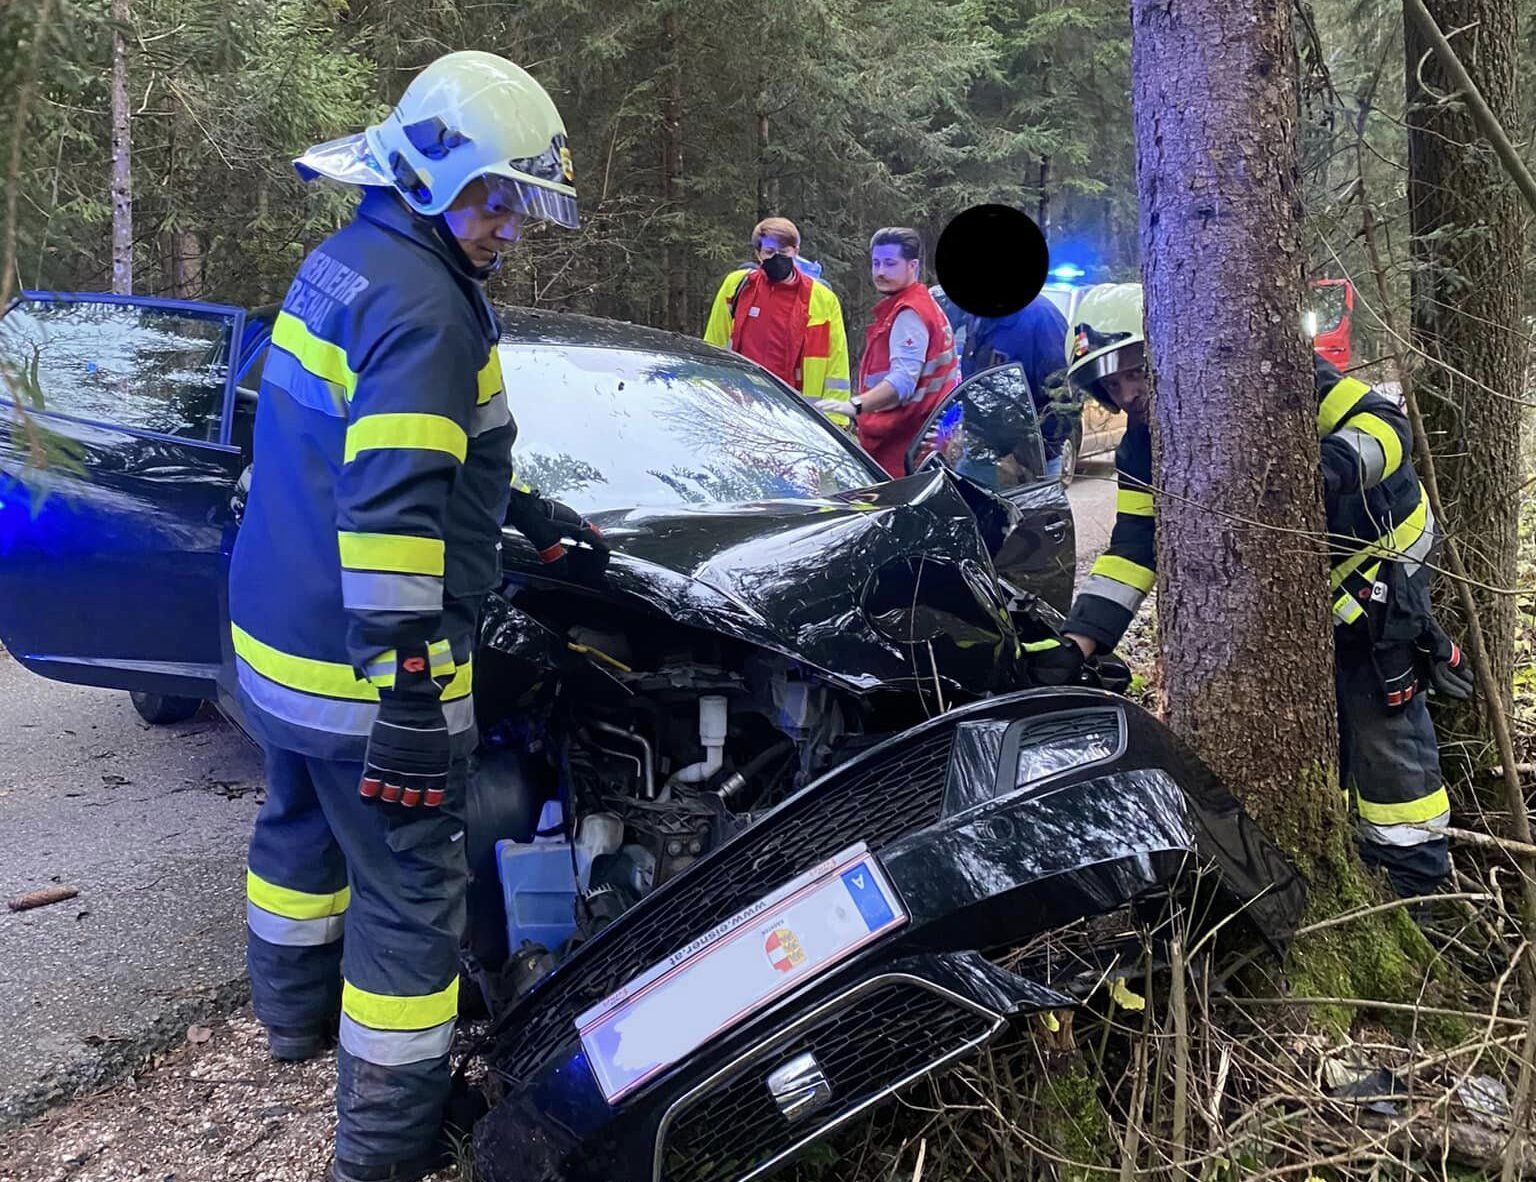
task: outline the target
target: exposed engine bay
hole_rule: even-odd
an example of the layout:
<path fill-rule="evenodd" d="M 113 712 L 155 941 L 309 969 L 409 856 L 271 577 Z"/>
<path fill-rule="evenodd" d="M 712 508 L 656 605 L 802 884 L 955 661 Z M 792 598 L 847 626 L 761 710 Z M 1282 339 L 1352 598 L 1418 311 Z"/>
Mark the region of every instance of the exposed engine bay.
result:
<path fill-rule="evenodd" d="M 998 580 L 953 475 L 932 473 L 888 486 L 883 503 L 868 501 L 837 510 L 690 514 L 686 538 L 714 540 L 710 553 L 689 553 L 683 579 L 674 553 L 664 567 L 652 557 L 660 539 L 675 540 L 674 522 L 633 511 L 601 525 L 615 543 L 614 565 L 601 594 L 519 580 L 491 599 L 482 628 L 476 684 L 482 750 L 472 817 L 471 968 L 492 1000 L 514 1000 L 580 945 L 639 901 L 812 781 L 886 738 L 980 696 L 1034 685 L 1021 641 L 1053 635 L 1061 618 L 1049 605 Z"/>

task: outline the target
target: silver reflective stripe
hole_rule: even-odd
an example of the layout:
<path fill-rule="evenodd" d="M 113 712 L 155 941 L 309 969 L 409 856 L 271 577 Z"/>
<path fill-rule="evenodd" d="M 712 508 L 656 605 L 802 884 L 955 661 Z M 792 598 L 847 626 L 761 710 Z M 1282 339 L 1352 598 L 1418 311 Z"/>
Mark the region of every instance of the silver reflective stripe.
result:
<path fill-rule="evenodd" d="M 265 678 L 242 659 L 237 657 L 237 675 L 240 687 L 257 707 L 269 715 L 291 724 L 329 733 L 345 735 L 366 736 L 370 731 L 377 712 L 377 702 L 333 699 L 294 690 Z"/>
<path fill-rule="evenodd" d="M 1078 594 L 1083 595 L 1092 595 L 1110 600 L 1134 614 L 1138 610 L 1147 593 L 1103 575 L 1093 574 L 1084 583 Z"/>
<path fill-rule="evenodd" d="M 406 611 L 441 611 L 443 599 L 443 579 L 438 576 L 355 571 L 343 569 L 341 573 L 343 604 L 349 610 Z"/>
<path fill-rule="evenodd" d="M 1409 847 L 1439 839 L 1441 835 L 1438 831 L 1447 827 L 1450 817 L 1449 812 L 1444 812 L 1428 821 L 1411 825 L 1380 825 L 1362 820 L 1359 822 L 1362 835 L 1369 841 L 1379 844 L 1400 847 Z"/>
<path fill-rule="evenodd" d="M 255 705 L 269 715 L 291 724 L 338 735 L 368 736 L 377 715 L 377 703 L 334 699 L 290 689 L 266 678 L 237 656 L 237 677 L 240 686 Z M 463 734 L 474 726 L 473 698 L 472 694 L 442 703 L 449 734 Z"/>
<path fill-rule="evenodd" d="M 1333 436 L 1354 451 L 1357 457 L 1362 486 L 1370 487 L 1378 483 L 1384 478 L 1386 470 L 1386 453 L 1380 441 L 1368 433 L 1357 428 L 1347 426 L 1334 432 Z"/>
<path fill-rule="evenodd" d="M 1404 549 L 1402 558 L 1398 559 L 1403 565 L 1405 574 L 1411 577 L 1419 570 L 1431 551 L 1436 540 L 1435 523 L 1432 511 L 1426 504 L 1426 514 L 1423 532 L 1416 540 Z"/>
<path fill-rule="evenodd" d="M 833 379 L 829 378 L 823 382 L 824 389 L 845 392 L 850 390 L 850 381 L 847 379 Z"/>
<path fill-rule="evenodd" d="M 506 426 L 512 422 L 512 417 L 504 391 L 497 393 L 489 402 L 475 407 L 471 414 L 469 436 L 473 438 L 490 431 Z"/>
<path fill-rule="evenodd" d="M 269 944 L 290 947 L 308 947 L 329 944 L 342 938 L 345 916 L 339 915 L 310 919 L 293 919 L 273 914 L 247 901 L 247 920 L 251 933 Z"/>
<path fill-rule="evenodd" d="M 285 390 L 300 405 L 334 417 L 346 417 L 346 396 L 342 387 L 322 379 L 306 370 L 294 356 L 279 346 L 269 348 L 269 353 L 263 372 L 263 381 Z"/>
<path fill-rule="evenodd" d="M 954 350 L 950 349 L 925 362 L 921 372 L 923 376 L 930 376 L 942 368 L 948 366 L 955 358 Z"/>
<path fill-rule="evenodd" d="M 343 1012 L 340 1019 L 339 1041 L 342 1048 L 355 1057 L 379 1066 L 401 1066 L 445 1057 L 449 1051 L 455 1026 L 454 1020 L 421 1031 L 394 1031 L 374 1029 L 359 1023 Z"/>

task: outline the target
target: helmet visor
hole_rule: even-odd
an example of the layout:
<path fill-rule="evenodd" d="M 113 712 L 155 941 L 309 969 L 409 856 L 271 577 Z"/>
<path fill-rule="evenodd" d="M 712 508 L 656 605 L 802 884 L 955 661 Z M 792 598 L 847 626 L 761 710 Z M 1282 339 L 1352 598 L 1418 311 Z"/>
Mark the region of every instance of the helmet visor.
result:
<path fill-rule="evenodd" d="M 571 230 L 579 229 L 577 198 L 573 195 L 498 174 L 487 174 L 485 178 L 491 197 L 521 215 L 526 219 L 550 222 Z"/>
<path fill-rule="evenodd" d="M 1102 385 L 1102 379 L 1112 374 L 1140 369 L 1145 367 L 1145 350 L 1143 341 L 1133 341 L 1119 348 L 1109 350 L 1072 369 L 1070 376 L 1072 385 L 1084 393 L 1090 394 L 1106 402 L 1110 401 Z"/>

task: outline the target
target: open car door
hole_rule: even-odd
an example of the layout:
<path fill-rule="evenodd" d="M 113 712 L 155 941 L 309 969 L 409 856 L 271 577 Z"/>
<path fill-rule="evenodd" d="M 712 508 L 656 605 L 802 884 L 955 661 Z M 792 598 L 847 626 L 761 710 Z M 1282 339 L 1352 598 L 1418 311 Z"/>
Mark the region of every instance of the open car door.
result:
<path fill-rule="evenodd" d="M 240 450 L 230 444 L 233 397 L 232 353 L 241 341 L 244 314 L 240 309 L 190 302 L 90 294 L 25 293 L 0 317 L 0 643 L 28 669 L 56 680 L 184 697 L 214 697 L 225 633 L 227 564 L 235 527 L 230 501 L 243 464 Z"/>
<path fill-rule="evenodd" d="M 1010 534 L 993 561 L 1002 577 L 1037 591 L 1047 602 L 1065 612 L 1070 606 L 1075 574 L 1075 532 L 1069 501 L 1060 480 L 1046 475 L 1044 448 L 1030 386 L 1021 365 L 1007 364 L 976 374 L 962 382 L 932 414 L 906 455 L 907 472 L 912 472 L 937 454 L 947 466 L 1012 504 L 1023 517 L 1018 527 Z"/>

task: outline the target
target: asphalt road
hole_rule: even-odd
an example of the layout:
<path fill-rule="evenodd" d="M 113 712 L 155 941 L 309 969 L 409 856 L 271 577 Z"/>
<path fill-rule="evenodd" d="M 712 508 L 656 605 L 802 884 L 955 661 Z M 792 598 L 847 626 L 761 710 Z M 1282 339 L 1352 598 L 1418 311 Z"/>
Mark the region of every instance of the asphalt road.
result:
<path fill-rule="evenodd" d="M 246 842 L 260 798 L 260 762 L 256 751 L 211 710 L 178 727 L 150 727 L 139 719 L 125 694 L 63 685 L 31 675 L 0 649 L 0 899 L 61 883 L 80 889 L 75 899 L 20 913 L 0 910 L 0 1131 L 63 1096 L 135 1070 L 150 1055 L 181 1038 L 190 1022 L 232 1008 L 243 996 L 243 868 Z M 1114 481 L 1109 464 L 1088 464 L 1068 490 L 1076 517 L 1079 578 L 1107 543 L 1113 521 Z"/>
<path fill-rule="evenodd" d="M 1089 460 L 1080 465 L 1078 474 L 1067 490 L 1075 523 L 1078 583 L 1084 578 L 1093 562 L 1107 547 L 1114 522 L 1116 485 L 1112 457 L 1106 456 L 1101 460 Z"/>
<path fill-rule="evenodd" d="M 234 1006 L 243 994 L 243 872 L 245 845 L 259 799 L 260 767 L 257 751 L 211 711 L 179 727 L 151 728 L 136 715 L 126 694 L 62 685 L 31 675 L 0 649 L 0 898 L 54 885 L 78 887 L 79 897 L 23 913 L 0 910 L 0 1130 L 58 1098 L 136 1068 L 146 1056 L 182 1036 L 190 1021 Z"/>

